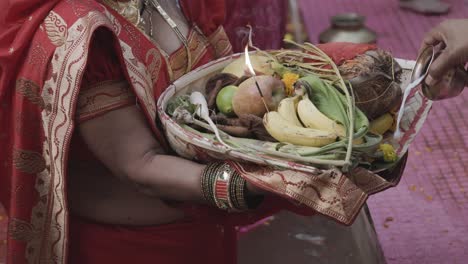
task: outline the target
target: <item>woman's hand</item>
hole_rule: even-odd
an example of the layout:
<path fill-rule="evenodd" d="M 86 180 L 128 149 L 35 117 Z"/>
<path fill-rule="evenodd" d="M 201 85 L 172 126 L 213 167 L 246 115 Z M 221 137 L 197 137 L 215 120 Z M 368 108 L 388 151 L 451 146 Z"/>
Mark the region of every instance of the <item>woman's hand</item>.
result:
<path fill-rule="evenodd" d="M 264 195 L 268 193 L 268 192 L 262 189 L 247 181 L 246 185 L 247 189 L 250 194 L 255 196 L 258 195 Z"/>
<path fill-rule="evenodd" d="M 468 60 L 468 19 L 454 19 L 452 20 L 447 20 L 432 29 L 424 38 L 420 52 L 427 47 L 440 44 L 443 49 L 442 53 L 435 59 L 429 70 L 429 74 L 426 79 L 426 84 L 431 85 L 440 80 L 445 73 L 452 68 L 460 65 L 464 65 Z"/>

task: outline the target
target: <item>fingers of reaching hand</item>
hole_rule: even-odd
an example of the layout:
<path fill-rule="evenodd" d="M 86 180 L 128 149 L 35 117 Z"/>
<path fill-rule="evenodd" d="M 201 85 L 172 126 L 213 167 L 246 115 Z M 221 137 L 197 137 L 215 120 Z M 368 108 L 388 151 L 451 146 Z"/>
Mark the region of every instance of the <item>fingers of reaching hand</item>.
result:
<path fill-rule="evenodd" d="M 456 66 L 456 60 L 455 62 L 453 51 L 448 48 L 446 48 L 446 49 L 442 51 L 438 57 L 434 60 L 429 70 L 429 75 L 435 80 L 440 80 L 445 73 L 451 68 L 455 66 Z"/>
<path fill-rule="evenodd" d="M 433 62 L 429 70 L 429 80 L 435 81 L 440 79 L 448 70 L 457 64 L 457 46 L 455 42 L 454 44 L 455 39 L 452 33 L 453 28 L 452 22 L 449 20 L 443 22 L 437 26 L 428 33 L 423 40 L 422 45 L 420 52 L 422 52 L 426 48 L 430 46 L 437 46 L 436 49 L 438 50 L 442 50 L 438 56 Z"/>
<path fill-rule="evenodd" d="M 460 66 L 464 67 L 468 59 L 468 41 L 464 44 L 460 45 L 460 44 L 448 47 L 445 48 L 440 54 L 433 62 L 429 70 L 429 74 L 432 78 L 436 80 L 440 80 L 444 74 L 445 74 L 451 69 Z"/>
<path fill-rule="evenodd" d="M 426 48 L 430 46 L 436 46 L 436 51 L 441 51 L 439 56 L 434 60 L 429 70 L 429 80 L 437 81 L 452 68 L 460 65 L 464 65 L 468 60 L 468 19 L 460 19 L 458 20 L 447 20 L 437 26 L 428 33 L 426 35 L 422 42 L 420 53 Z"/>
<path fill-rule="evenodd" d="M 444 36 L 443 25 L 441 24 L 435 28 L 430 31 L 430 32 L 426 34 L 422 42 L 419 52 L 420 53 L 426 48 L 430 46 L 435 46 L 442 43 L 443 43 L 444 46 L 446 42 L 446 37 Z"/>

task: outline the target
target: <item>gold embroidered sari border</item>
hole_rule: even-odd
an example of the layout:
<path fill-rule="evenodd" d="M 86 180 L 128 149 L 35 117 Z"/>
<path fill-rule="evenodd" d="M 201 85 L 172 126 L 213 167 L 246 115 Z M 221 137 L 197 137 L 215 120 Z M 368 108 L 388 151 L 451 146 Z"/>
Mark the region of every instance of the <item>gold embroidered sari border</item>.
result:
<path fill-rule="evenodd" d="M 127 81 L 118 80 L 120 81 L 107 81 L 99 83 L 81 92 L 78 99 L 78 103 L 76 113 L 79 121 L 82 122 L 116 109 L 136 103 L 136 97 L 131 91 L 130 86 Z"/>
<path fill-rule="evenodd" d="M 210 43 L 214 48 L 216 52 L 216 54 L 218 58 L 226 56 L 232 54 L 232 46 L 226 33 L 223 27 L 219 26 L 208 38 L 208 39 Z"/>

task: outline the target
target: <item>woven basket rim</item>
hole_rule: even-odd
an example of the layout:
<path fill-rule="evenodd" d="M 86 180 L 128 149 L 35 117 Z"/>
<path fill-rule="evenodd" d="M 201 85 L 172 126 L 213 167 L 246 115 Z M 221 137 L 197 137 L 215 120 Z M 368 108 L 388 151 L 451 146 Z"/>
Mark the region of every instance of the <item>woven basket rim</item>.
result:
<path fill-rule="evenodd" d="M 233 60 L 241 57 L 244 53 L 238 53 L 230 56 L 221 58 L 210 62 L 184 75 L 173 83 L 162 93 L 157 102 L 157 112 L 163 126 L 165 134 L 169 133 L 182 139 L 184 142 L 189 143 L 209 151 L 213 151 L 218 153 L 227 155 L 231 157 L 259 164 L 276 166 L 293 169 L 305 172 L 310 172 L 315 173 L 321 170 L 310 164 L 305 164 L 294 161 L 278 158 L 268 155 L 261 155 L 260 153 L 253 155 L 235 150 L 229 149 L 216 141 L 211 139 L 202 137 L 197 134 L 185 129 L 169 116 L 165 111 L 166 106 L 169 99 L 181 90 L 187 89 L 186 86 L 199 79 L 204 78 L 211 73 L 220 71 Z M 397 59 L 396 60 L 404 70 L 411 70 L 414 66 L 415 62 L 411 60 Z M 256 53 L 254 51 L 249 53 Z"/>

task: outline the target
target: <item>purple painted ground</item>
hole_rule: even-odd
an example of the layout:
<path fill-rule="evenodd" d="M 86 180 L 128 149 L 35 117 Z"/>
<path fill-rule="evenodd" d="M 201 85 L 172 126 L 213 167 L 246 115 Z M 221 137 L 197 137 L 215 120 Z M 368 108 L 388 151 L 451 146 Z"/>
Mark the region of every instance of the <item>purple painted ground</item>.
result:
<path fill-rule="evenodd" d="M 399 186 L 369 198 L 369 204 L 386 258 L 389 264 L 400 264 L 419 263 L 429 264 L 452 263 L 468 263 L 468 155 L 468 90 L 463 95 L 456 99 L 435 103 L 428 120 L 412 147 L 406 172 Z M 452 12 L 447 16 L 426 17 L 398 9 L 398 0 L 329 0 L 325 1 L 301 0 L 300 2 L 307 30 L 312 42 L 317 42 L 319 33 L 328 27 L 329 16 L 342 12 L 359 12 L 367 17 L 367 25 L 378 33 L 378 45 L 393 52 L 398 58 L 415 59 L 423 34 L 444 19 L 451 18 L 468 18 L 468 4 L 461 0 L 445 1 L 452 4 Z"/>

